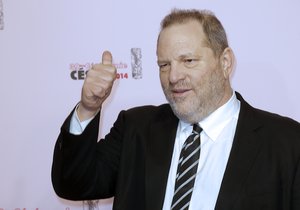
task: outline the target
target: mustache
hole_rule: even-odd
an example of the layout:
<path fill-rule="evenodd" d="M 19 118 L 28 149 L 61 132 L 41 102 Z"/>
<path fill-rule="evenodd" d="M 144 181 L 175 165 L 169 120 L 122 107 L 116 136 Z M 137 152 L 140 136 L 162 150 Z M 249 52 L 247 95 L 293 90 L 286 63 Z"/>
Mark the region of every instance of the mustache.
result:
<path fill-rule="evenodd" d="M 192 86 L 189 82 L 185 81 L 180 81 L 174 84 L 171 84 L 170 82 L 169 87 L 168 89 L 191 89 L 192 87 Z"/>

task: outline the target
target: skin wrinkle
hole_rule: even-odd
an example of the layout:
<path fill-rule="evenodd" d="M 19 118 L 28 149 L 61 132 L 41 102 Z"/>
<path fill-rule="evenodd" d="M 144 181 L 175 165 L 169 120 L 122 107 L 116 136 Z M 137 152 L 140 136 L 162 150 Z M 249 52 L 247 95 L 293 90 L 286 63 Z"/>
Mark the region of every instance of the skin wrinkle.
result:
<path fill-rule="evenodd" d="M 174 24 L 162 30 L 159 36 L 157 53 L 158 61 L 160 68 L 160 78 L 163 91 L 173 110 L 179 119 L 189 123 L 195 123 L 202 120 L 215 110 L 222 105 L 230 98 L 232 91 L 230 87 L 228 76 L 223 70 L 221 63 L 222 55 L 217 59 L 212 49 L 207 47 L 205 43 L 206 38 L 202 29 L 201 24 L 193 20 L 183 24 Z"/>

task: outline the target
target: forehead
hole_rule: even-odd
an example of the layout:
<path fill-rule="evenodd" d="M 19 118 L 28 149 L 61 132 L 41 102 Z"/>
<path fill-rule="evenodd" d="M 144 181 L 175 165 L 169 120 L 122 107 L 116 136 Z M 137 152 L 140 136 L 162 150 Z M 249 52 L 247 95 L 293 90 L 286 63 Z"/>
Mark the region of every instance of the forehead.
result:
<path fill-rule="evenodd" d="M 203 56 L 203 54 L 209 50 L 207 47 L 206 37 L 203 31 L 202 26 L 199 22 L 193 20 L 185 23 L 175 24 L 171 25 L 166 28 L 162 30 L 159 36 L 157 46 L 157 55 L 158 61 L 164 61 L 181 58 L 183 56 L 188 56 L 192 55 Z"/>
<path fill-rule="evenodd" d="M 162 49 L 170 49 L 175 50 L 174 48 L 190 47 L 203 46 L 204 48 L 206 41 L 206 37 L 203 31 L 202 25 L 197 21 L 193 20 L 192 20 L 185 23 L 176 24 L 176 23 L 171 25 L 164 29 L 160 32 L 157 45 L 158 51 Z"/>

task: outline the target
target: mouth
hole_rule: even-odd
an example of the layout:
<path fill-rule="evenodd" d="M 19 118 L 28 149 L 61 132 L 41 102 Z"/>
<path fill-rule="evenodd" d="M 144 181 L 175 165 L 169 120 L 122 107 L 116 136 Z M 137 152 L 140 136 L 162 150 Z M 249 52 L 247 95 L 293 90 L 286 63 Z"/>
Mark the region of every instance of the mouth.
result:
<path fill-rule="evenodd" d="M 172 89 L 171 91 L 173 96 L 176 97 L 183 97 L 187 95 L 191 90 L 192 89 Z"/>

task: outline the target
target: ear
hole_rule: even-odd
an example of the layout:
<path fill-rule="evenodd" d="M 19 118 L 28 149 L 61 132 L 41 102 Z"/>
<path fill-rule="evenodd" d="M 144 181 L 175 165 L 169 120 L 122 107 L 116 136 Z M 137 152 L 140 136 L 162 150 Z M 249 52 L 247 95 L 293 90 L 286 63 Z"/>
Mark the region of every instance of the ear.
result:
<path fill-rule="evenodd" d="M 226 47 L 221 55 L 220 59 L 221 63 L 221 67 L 223 71 L 224 75 L 224 76 L 228 80 L 233 70 L 234 66 L 235 58 L 234 59 L 234 54 L 231 48 L 227 47 L 227 49 Z"/>

